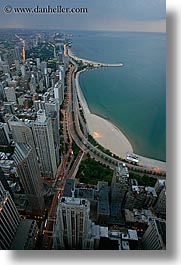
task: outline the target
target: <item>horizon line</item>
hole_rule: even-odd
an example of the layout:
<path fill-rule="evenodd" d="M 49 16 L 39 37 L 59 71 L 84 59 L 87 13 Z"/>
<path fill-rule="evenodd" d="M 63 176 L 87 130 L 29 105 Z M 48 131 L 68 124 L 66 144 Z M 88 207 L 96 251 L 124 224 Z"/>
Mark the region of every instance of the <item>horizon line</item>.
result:
<path fill-rule="evenodd" d="M 164 33 L 165 35 L 166 31 L 152 31 L 136 30 L 114 30 L 108 29 L 110 30 L 104 29 L 52 29 L 54 28 L 50 29 L 35 28 L 31 28 L 15 27 L 17 28 L 11 27 L 0 27 L 0 30 L 9 30 L 7 29 L 12 30 L 33 30 L 50 31 L 95 31 L 112 32 L 130 32 L 137 33 L 135 32 L 142 33 Z"/>

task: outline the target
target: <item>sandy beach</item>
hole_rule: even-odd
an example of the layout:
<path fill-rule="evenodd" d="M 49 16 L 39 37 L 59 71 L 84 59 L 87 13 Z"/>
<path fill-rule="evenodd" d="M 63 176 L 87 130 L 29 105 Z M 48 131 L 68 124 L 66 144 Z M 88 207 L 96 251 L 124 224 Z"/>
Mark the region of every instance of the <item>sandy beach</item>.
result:
<path fill-rule="evenodd" d="M 79 84 L 79 78 L 80 72 L 79 72 L 76 77 L 76 86 L 79 99 L 82 106 L 87 123 L 90 134 L 95 138 L 97 142 L 103 146 L 108 149 L 113 153 L 117 155 L 122 158 L 125 158 L 126 153 L 129 152 L 133 153 L 133 149 L 131 144 L 125 135 L 113 124 L 105 119 L 102 118 L 96 115 L 91 113 L 88 106 L 86 101 Z M 148 158 L 138 155 L 140 160 L 140 165 L 142 165 L 146 167 L 147 168 L 157 168 L 166 171 L 166 162 L 164 162 Z"/>
<path fill-rule="evenodd" d="M 106 67 L 119 67 L 123 66 L 123 63 L 107 63 L 97 62 L 82 58 L 78 57 L 72 53 L 72 51 L 69 47 L 67 50 L 69 56 L 74 59 L 80 61 L 80 60 L 85 64 L 93 64 L 95 69 L 95 67 L 101 67 L 99 66 Z"/>

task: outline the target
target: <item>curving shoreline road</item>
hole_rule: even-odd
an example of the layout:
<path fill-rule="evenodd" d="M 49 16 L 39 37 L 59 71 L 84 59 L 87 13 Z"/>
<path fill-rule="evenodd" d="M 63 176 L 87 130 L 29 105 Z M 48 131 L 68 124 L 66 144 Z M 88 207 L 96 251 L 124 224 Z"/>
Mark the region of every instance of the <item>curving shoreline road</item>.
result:
<path fill-rule="evenodd" d="M 133 153 L 133 148 L 127 137 L 123 133 L 122 131 L 109 121 L 97 115 L 91 113 L 85 98 L 80 87 L 79 80 L 80 73 L 86 71 L 85 69 L 78 72 L 75 79 L 76 88 L 80 103 L 83 109 L 89 132 L 95 138 L 98 143 L 115 154 L 124 159 L 127 152 Z M 140 162 L 139 164 L 146 169 L 151 170 L 151 169 L 158 170 L 166 171 L 166 162 L 156 160 L 138 155 Z M 73 55 L 70 49 L 68 49 L 68 53 L 70 57 L 79 60 L 83 60 L 83 62 L 93 62 L 88 60 L 79 58 L 79 57 Z M 100 68 L 100 63 L 95 62 Z M 123 66 L 122 64 L 118 66 Z M 110 64 L 105 64 L 108 65 Z"/>

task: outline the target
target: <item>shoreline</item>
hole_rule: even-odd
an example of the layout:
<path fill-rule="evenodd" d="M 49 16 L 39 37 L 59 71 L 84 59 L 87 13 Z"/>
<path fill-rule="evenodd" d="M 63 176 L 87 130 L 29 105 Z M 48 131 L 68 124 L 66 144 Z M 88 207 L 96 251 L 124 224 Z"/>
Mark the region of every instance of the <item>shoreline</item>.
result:
<path fill-rule="evenodd" d="M 80 73 L 81 73 L 87 70 L 85 69 L 77 73 L 75 80 L 77 92 L 80 102 L 81 105 L 83 109 L 89 132 L 94 138 L 97 142 L 105 148 L 110 150 L 113 153 L 117 155 L 122 158 L 125 158 L 126 153 L 128 152 L 133 153 L 135 154 L 132 146 L 129 140 L 123 132 L 115 125 L 110 121 L 95 114 L 91 113 L 86 100 L 83 94 L 82 90 L 80 86 L 79 79 Z M 139 164 L 150 170 L 154 168 L 155 169 L 166 171 L 166 162 L 161 161 L 150 158 L 149 158 L 136 154 L 139 158 L 140 161 Z"/>
<path fill-rule="evenodd" d="M 74 59 L 74 60 L 78 60 L 83 62 L 83 64 L 88 65 L 86 64 L 91 64 L 95 67 L 93 68 L 102 67 L 121 67 L 125 65 L 122 63 L 108 63 L 98 62 L 82 58 L 78 57 L 75 55 L 73 53 L 71 49 L 71 48 L 68 47 L 67 50 L 68 56 Z"/>

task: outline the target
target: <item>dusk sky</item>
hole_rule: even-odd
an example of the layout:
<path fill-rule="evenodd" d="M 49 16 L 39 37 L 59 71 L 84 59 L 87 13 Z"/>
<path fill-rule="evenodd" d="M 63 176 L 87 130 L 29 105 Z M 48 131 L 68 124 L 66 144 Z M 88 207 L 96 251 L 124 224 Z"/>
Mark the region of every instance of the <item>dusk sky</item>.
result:
<path fill-rule="evenodd" d="M 67 29 L 84 30 L 104 30 L 127 31 L 146 31 L 165 32 L 166 28 L 166 0 L 98 0 L 51 0 L 33 0 L 29 1 L 17 0 L 0 0 L 0 28 L 17 28 L 52 29 L 69 30 Z M 36 7 L 37 5 L 40 7 L 45 7 L 48 5 L 55 7 L 59 5 L 72 8 L 77 7 L 84 7 L 88 9 L 88 13 L 84 14 L 20 14 L 14 13 L 6 14 L 2 9 L 7 5 L 14 7 Z"/>

